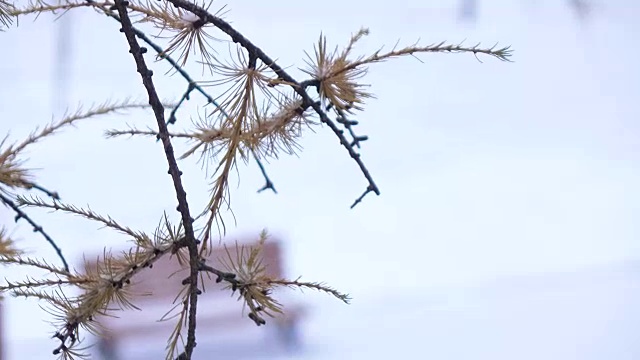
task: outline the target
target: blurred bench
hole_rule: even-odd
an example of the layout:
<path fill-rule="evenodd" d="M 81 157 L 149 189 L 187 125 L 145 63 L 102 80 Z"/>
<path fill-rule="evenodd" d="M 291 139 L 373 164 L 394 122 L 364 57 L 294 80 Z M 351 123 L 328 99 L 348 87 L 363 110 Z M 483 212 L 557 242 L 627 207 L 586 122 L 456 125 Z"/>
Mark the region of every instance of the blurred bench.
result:
<path fill-rule="evenodd" d="M 163 340 L 168 339 L 178 321 L 175 317 L 162 321 L 158 321 L 170 310 L 177 305 L 172 314 L 178 313 L 182 308 L 181 297 L 173 304 L 183 287 L 181 281 L 188 277 L 189 269 L 181 269 L 176 258 L 166 255 L 153 264 L 152 269 L 144 269 L 133 278 L 130 286 L 134 296 L 129 300 L 141 310 L 126 310 L 112 312 L 116 317 L 100 317 L 95 319 L 108 330 L 98 342 L 98 348 L 104 359 L 115 359 L 119 357 L 109 353 L 118 348 L 118 344 L 123 340 L 129 340 L 149 336 Z M 257 327 L 244 310 L 244 302 L 238 299 L 238 292 L 232 294 L 230 289 L 224 289 L 225 283 L 215 283 L 216 275 L 208 276 L 205 272 L 203 281 L 199 280 L 199 289 L 204 290 L 198 300 L 197 327 L 199 340 L 204 336 L 227 335 L 231 332 L 242 331 L 246 333 L 249 327 Z M 299 346 L 298 323 L 304 313 L 302 306 L 292 306 L 284 302 L 283 313 L 271 318 L 265 315 L 266 325 L 258 328 L 276 335 L 278 346 L 291 351 Z M 264 243 L 261 253 L 266 274 L 275 278 L 284 278 L 283 252 L 279 242 L 270 240 Z M 224 247 L 215 247 L 205 263 L 221 270 L 226 270 L 219 259 L 228 260 L 228 256 Z M 234 261 L 237 255 L 235 244 L 228 244 L 226 248 Z M 258 242 L 238 244 L 245 247 L 245 254 L 250 246 L 256 246 Z M 273 296 L 280 302 L 279 291 L 274 291 Z M 96 263 L 86 264 L 95 270 Z M 183 335 L 186 339 L 186 329 L 182 329 Z"/>

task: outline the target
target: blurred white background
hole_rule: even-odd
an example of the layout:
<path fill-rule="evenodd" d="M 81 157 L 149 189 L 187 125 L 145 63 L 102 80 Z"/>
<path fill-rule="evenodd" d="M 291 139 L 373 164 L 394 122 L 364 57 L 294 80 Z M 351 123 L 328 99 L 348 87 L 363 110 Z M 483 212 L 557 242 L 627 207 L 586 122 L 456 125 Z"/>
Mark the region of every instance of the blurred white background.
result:
<path fill-rule="evenodd" d="M 227 20 L 300 79 L 306 50 L 312 52 L 321 30 L 328 38 L 330 46 L 343 46 L 362 25 L 372 31 L 356 48 L 356 54 L 370 54 L 383 45 L 441 42 L 513 45 L 513 64 L 466 54 L 434 54 L 396 60 L 373 66 L 367 78 L 376 96 L 359 117 L 358 133 L 370 136 L 360 152 L 383 193 L 378 197 L 370 195 L 352 211 L 348 207 L 367 185 L 357 168 L 327 127 L 307 134 L 300 155 L 272 161 L 266 168 L 279 193 L 255 193 L 264 181 L 254 162 L 240 169 L 241 182 L 232 188 L 232 205 L 238 225 L 228 235 L 252 233 L 265 227 L 285 241 L 287 274 L 325 282 L 352 295 L 353 303 L 348 306 L 319 293 L 291 293 L 291 297 L 308 303 L 312 311 L 303 328 L 305 348 L 292 356 L 303 359 L 362 359 L 408 355 L 436 359 L 636 359 L 640 357 L 637 334 L 640 268 L 639 214 L 640 208 L 639 128 L 640 70 L 637 65 L 640 3 L 630 0 L 593 1 L 589 13 L 577 17 L 571 1 L 547 0 L 478 1 L 475 21 L 460 18 L 462 0 L 380 2 L 382 1 L 267 2 L 254 0 L 228 4 Z M 0 133 L 19 140 L 39 125 L 60 118 L 65 108 L 131 96 L 146 99 L 139 76 L 116 22 L 82 8 L 53 23 L 51 17 L 21 18 L 20 27 L 0 34 L 0 48 L 5 49 L 0 66 Z M 94 209 L 134 228 L 152 231 L 164 210 L 175 216 L 175 197 L 160 144 L 150 139 L 104 139 L 103 129 L 155 125 L 150 111 L 86 121 L 30 148 L 30 163 L 45 186 L 59 191 L 64 201 Z M 4 321 L 8 359 L 51 358 L 53 328 L 36 302 L 7 298 Z M 68 259 L 78 266 L 84 253 L 97 254 L 105 247 L 126 248 L 126 238 L 80 218 L 31 210 L 30 214 L 58 241 Z M 200 210 L 207 200 L 207 183 L 197 162 L 181 162 L 191 207 Z M 12 233 L 32 255 L 56 261 L 54 251 L 22 221 Z M 187 86 L 181 77 L 165 77 L 166 64 L 154 63 L 155 79 L 161 98 L 178 99 Z M 160 358 L 165 338 L 156 343 L 135 344 L 134 358 Z M 68 28 L 65 68 L 59 65 L 60 26 Z M 202 99 L 195 94 L 177 121 L 187 123 Z M 4 267 L 2 277 L 21 279 L 27 272 Z M 1 208 L 4 225 L 14 230 L 11 211 Z M 206 344 L 198 343 L 199 358 L 207 358 Z M 201 79 L 198 65 L 191 68 L 192 76 Z M 220 43 L 220 55 L 227 56 L 227 44 Z M 214 2 L 212 10 L 225 4 Z"/>

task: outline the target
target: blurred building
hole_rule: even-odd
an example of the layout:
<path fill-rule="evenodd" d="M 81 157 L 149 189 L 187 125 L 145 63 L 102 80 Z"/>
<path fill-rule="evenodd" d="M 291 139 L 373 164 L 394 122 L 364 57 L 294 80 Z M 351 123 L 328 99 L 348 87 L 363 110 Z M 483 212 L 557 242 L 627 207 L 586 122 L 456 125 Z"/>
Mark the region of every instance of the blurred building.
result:
<path fill-rule="evenodd" d="M 287 292 L 275 287 L 271 295 L 284 306 L 282 315 L 272 311 L 274 318 L 262 313 L 266 324 L 258 327 L 248 316 L 249 311 L 238 291 L 233 293 L 226 282 L 216 283 L 217 276 L 204 272 L 198 288 L 204 291 L 198 298 L 198 315 L 197 322 L 198 336 L 197 345 L 199 356 L 229 359 L 247 359 L 295 353 L 303 346 L 299 332 L 307 310 L 302 301 L 287 301 Z M 158 358 L 157 354 L 149 355 L 145 347 L 139 347 L 140 343 L 155 344 L 161 350 L 161 344 L 169 339 L 176 326 L 182 305 L 177 298 L 183 289 L 182 280 L 188 277 L 188 268 L 182 268 L 175 258 L 167 255 L 154 263 L 152 268 L 142 270 L 133 279 L 128 292 L 134 295 L 128 299 L 140 309 L 124 309 L 113 312 L 110 316 L 95 317 L 97 321 L 108 331 L 96 341 L 95 356 L 105 360 L 149 360 Z M 226 266 L 247 258 L 251 246 L 258 246 L 256 236 L 239 241 L 237 247 L 231 242 L 226 247 L 218 246 L 207 259 L 207 265 L 225 271 L 232 271 Z M 285 272 L 286 262 L 281 241 L 276 238 L 271 238 L 261 246 L 260 260 L 265 269 L 263 274 L 273 279 L 289 278 Z M 88 263 L 89 272 L 95 269 L 96 263 Z M 186 328 L 181 332 L 186 338 Z M 177 348 L 182 349 L 181 339 Z"/>

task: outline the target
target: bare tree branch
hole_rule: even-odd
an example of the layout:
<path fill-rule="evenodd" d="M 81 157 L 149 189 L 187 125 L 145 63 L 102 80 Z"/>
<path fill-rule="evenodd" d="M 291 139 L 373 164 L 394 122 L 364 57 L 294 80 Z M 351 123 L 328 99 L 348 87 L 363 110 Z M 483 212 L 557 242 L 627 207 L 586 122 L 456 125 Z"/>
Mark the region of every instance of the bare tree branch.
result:
<path fill-rule="evenodd" d="M 16 213 L 15 220 L 16 222 L 21 219 L 25 219 L 32 227 L 34 232 L 39 232 L 45 239 L 54 249 L 61 260 L 63 264 L 65 271 L 69 272 L 69 267 L 67 262 L 60 248 L 52 238 L 44 231 L 43 227 L 39 225 L 33 220 L 14 203 L 11 199 L 0 192 L 0 200 L 12 209 Z"/>
<path fill-rule="evenodd" d="M 125 35 L 132 55 L 137 65 L 137 70 L 141 76 L 149 98 L 149 102 L 154 112 L 159 130 L 159 137 L 162 142 L 169 167 L 169 172 L 172 178 L 178 201 L 178 210 L 181 215 L 187 241 L 187 247 L 189 251 L 190 267 L 190 279 L 189 314 L 187 336 L 187 343 L 184 348 L 187 359 L 191 359 L 191 355 L 196 345 L 196 317 L 198 294 L 198 276 L 199 258 L 196 240 L 193 227 L 193 219 L 190 214 L 187 198 L 181 179 L 182 172 L 179 170 L 164 117 L 164 108 L 159 98 L 152 80 L 153 73 L 146 65 L 143 55 L 147 48 L 141 48 L 136 39 L 136 35 L 127 12 L 128 1 L 116 0 L 115 5 L 119 15 L 122 26 L 121 30 Z"/>

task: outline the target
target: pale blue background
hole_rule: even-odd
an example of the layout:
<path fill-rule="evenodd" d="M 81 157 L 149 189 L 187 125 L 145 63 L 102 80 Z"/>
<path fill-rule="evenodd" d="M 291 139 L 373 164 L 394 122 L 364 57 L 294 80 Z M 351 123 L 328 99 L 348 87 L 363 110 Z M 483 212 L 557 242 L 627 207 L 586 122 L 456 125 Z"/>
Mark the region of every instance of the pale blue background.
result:
<path fill-rule="evenodd" d="M 513 64 L 482 56 L 480 64 L 472 55 L 434 54 L 396 60 L 374 66 L 367 79 L 376 95 L 359 118 L 358 132 L 369 136 L 361 155 L 381 188 L 381 197 L 368 196 L 354 211 L 348 205 L 365 189 L 366 183 L 328 128 L 307 133 L 300 157 L 285 157 L 268 165 L 268 171 L 280 194 L 254 193 L 264 183 L 255 163 L 241 169 L 242 183 L 232 191 L 232 203 L 239 226 L 231 234 L 256 233 L 265 226 L 285 241 L 289 275 L 327 282 L 355 297 L 350 307 L 314 292 L 290 295 L 313 306 L 313 313 L 305 325 L 306 350 L 298 359 L 366 359 L 407 355 L 428 359 L 637 359 L 640 355 L 637 332 L 640 270 L 639 213 L 640 208 L 639 127 L 640 71 L 637 65 L 640 5 L 632 0 L 598 1 L 586 21 L 580 22 L 565 1 L 480 1 L 476 24 L 458 21 L 458 1 L 326 1 L 321 3 L 248 1 L 229 3 L 228 21 L 297 76 L 305 55 L 323 31 L 332 46 L 344 44 L 361 25 L 372 31 L 356 48 L 357 54 L 368 54 L 385 45 L 450 41 L 514 46 Z M 61 115 L 60 108 L 134 95 L 144 100 L 144 90 L 125 42 L 114 21 L 81 8 L 66 20 L 72 34 L 68 78 L 70 93 L 67 99 L 57 96 L 55 50 L 60 22 L 53 26 L 49 17 L 21 20 L 20 28 L 0 34 L 0 47 L 6 50 L 0 66 L 0 135 L 11 129 L 12 139 L 20 139 L 35 127 Z M 65 201 L 91 207 L 133 227 L 152 231 L 164 209 L 173 213 L 175 198 L 160 145 L 149 139 L 103 139 L 104 128 L 123 128 L 126 123 L 155 126 L 151 113 L 137 111 L 128 116 L 106 117 L 85 122 L 31 148 L 29 166 L 36 167 L 44 185 L 59 191 Z M 48 338 L 52 332 L 36 302 L 10 298 L 7 302 L 8 359 L 47 358 L 56 343 Z M 125 248 L 127 239 L 79 218 L 30 211 L 59 242 L 69 259 L 78 264 L 83 252 L 99 253 L 104 245 Z M 206 203 L 207 187 L 197 163 L 181 162 L 191 207 L 198 209 Z M 187 86 L 180 77 L 163 78 L 165 64 L 154 64 L 155 78 L 161 97 L 177 99 Z M 14 234 L 32 254 L 55 260 L 52 250 L 22 222 Z M 165 338 L 138 351 L 160 357 Z M 21 278 L 26 272 L 2 269 L 9 278 Z M 3 218 L 11 229 L 11 213 L 2 208 Z M 201 99 L 194 94 L 190 109 Z M 205 359 L 205 344 L 197 348 Z"/>

